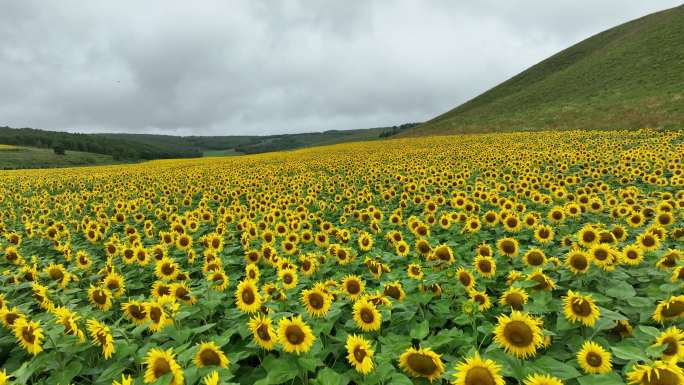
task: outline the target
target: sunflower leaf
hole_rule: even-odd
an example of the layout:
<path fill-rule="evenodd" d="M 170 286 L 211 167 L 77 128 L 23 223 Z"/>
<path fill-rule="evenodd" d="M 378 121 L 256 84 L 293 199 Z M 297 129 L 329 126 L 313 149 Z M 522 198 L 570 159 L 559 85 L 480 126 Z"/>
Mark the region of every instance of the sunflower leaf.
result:
<path fill-rule="evenodd" d="M 607 374 L 595 375 L 588 375 L 580 377 L 577 379 L 580 385 L 623 385 L 625 384 L 619 374 L 612 372 Z"/>

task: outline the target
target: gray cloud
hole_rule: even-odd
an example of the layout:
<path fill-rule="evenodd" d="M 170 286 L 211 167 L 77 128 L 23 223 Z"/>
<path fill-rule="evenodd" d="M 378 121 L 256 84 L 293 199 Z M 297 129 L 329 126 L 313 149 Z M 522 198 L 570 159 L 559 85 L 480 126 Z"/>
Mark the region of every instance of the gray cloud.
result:
<path fill-rule="evenodd" d="M 0 125 L 86 132 L 142 132 L 180 134 L 266 134 L 374 127 L 428 119 L 472 97 L 563 48 L 610 27 L 648 13 L 678 5 L 680 1 L 605 0 L 597 1 L 488 0 L 474 1 L 432 0 L 321 1 L 209 0 L 191 4 L 180 0 L 137 1 L 3 0 L 0 9 Z"/>

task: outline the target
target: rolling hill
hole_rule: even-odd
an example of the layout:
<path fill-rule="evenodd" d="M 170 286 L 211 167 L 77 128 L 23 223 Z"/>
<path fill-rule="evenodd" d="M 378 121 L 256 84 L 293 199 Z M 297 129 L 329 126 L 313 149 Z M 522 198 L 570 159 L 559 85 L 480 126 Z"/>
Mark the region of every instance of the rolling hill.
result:
<path fill-rule="evenodd" d="M 527 129 L 599 128 L 684 127 L 684 5 L 634 20 L 597 34 L 550 57 L 467 102 L 415 128 L 403 132 L 399 136 L 406 136 Z"/>

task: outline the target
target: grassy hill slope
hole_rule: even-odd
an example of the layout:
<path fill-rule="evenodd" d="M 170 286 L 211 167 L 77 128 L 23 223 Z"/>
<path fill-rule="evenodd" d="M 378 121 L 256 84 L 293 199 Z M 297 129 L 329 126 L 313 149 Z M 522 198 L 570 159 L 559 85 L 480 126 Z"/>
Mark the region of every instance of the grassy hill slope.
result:
<path fill-rule="evenodd" d="M 593 36 L 539 63 L 471 100 L 401 135 L 419 135 L 523 129 L 560 128 L 598 128 L 681 127 L 684 121 L 684 5 L 631 21 Z"/>
<path fill-rule="evenodd" d="M 0 169 L 50 168 L 57 167 L 67 167 L 93 165 L 100 165 L 117 163 L 112 156 L 78 151 L 66 151 L 66 155 L 56 155 L 52 149 L 0 145 Z"/>

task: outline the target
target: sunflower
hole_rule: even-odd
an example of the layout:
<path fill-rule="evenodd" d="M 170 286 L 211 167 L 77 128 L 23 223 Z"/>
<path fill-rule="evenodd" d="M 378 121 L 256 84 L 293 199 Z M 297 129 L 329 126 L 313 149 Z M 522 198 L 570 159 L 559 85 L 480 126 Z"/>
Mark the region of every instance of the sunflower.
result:
<path fill-rule="evenodd" d="M 651 233 L 642 233 L 637 237 L 636 242 L 644 251 L 654 251 L 660 247 L 661 240 L 656 236 Z"/>
<path fill-rule="evenodd" d="M 412 263 L 408 265 L 407 270 L 408 277 L 414 279 L 418 280 L 422 279 L 422 278 L 424 274 L 422 270 L 422 268 L 420 264 Z"/>
<path fill-rule="evenodd" d="M 191 294 L 191 292 L 188 286 L 185 282 L 177 282 L 170 285 L 170 290 L 173 296 L 179 301 L 184 304 L 191 305 L 197 302 L 197 298 Z"/>
<path fill-rule="evenodd" d="M 130 375 L 126 375 L 122 374 L 121 379 L 121 381 L 114 380 L 112 383 L 112 385 L 133 385 L 133 379 Z"/>
<path fill-rule="evenodd" d="M 210 287 L 213 290 L 223 292 L 228 286 L 229 282 L 229 278 L 224 272 L 219 270 L 220 271 L 214 271 L 208 274 L 207 275 L 207 280 L 209 281 Z"/>
<path fill-rule="evenodd" d="M 615 257 L 615 253 L 613 249 L 607 245 L 603 244 L 596 244 L 589 249 L 589 253 L 592 257 L 594 264 L 599 267 L 604 268 L 609 265 L 613 264 Z"/>
<path fill-rule="evenodd" d="M 346 275 L 340 284 L 341 289 L 345 292 L 349 299 L 354 300 L 358 298 L 363 292 L 365 288 L 365 284 L 363 280 L 359 277 L 355 275 Z"/>
<path fill-rule="evenodd" d="M 15 335 L 15 336 L 21 347 L 31 354 L 35 356 L 43 350 L 41 346 L 44 338 L 43 332 L 39 322 L 35 321 L 31 321 L 23 317 L 17 319 L 13 322 L 12 329 Z"/>
<path fill-rule="evenodd" d="M 675 361 L 663 361 L 659 360 L 649 364 L 634 365 L 631 370 L 627 373 L 627 377 L 630 384 L 637 385 L 680 385 L 684 384 L 684 371 L 679 367 Z"/>
<path fill-rule="evenodd" d="M 369 341 L 365 340 L 362 336 L 352 335 L 351 334 L 347 336 L 345 347 L 347 351 L 347 361 L 354 367 L 356 371 L 364 375 L 370 373 L 373 369 L 374 364 L 372 360 L 374 352 Z"/>
<path fill-rule="evenodd" d="M 540 243 L 545 244 L 553 240 L 554 236 L 554 231 L 552 226 L 546 225 L 538 225 L 534 232 L 534 238 Z"/>
<path fill-rule="evenodd" d="M 450 264 L 454 263 L 455 260 L 452 249 L 448 245 L 440 244 L 433 250 L 432 255 L 434 259 Z"/>
<path fill-rule="evenodd" d="M 552 291 L 555 287 L 555 281 L 549 277 L 540 269 L 538 269 L 532 273 L 527 276 L 527 281 L 536 282 L 538 283 L 531 288 L 535 290 L 539 290 Z"/>
<path fill-rule="evenodd" d="M 610 328 L 610 332 L 617 335 L 621 338 L 625 338 L 631 336 L 633 332 L 633 328 L 629 322 L 630 321 L 624 320 L 618 320 L 616 324 L 616 326 L 611 329 Z"/>
<path fill-rule="evenodd" d="M 455 368 L 454 379 L 451 383 L 454 385 L 505 385 L 504 379 L 500 373 L 502 367 L 493 360 L 485 359 L 483 360 L 477 352 L 474 355 L 457 364 Z"/>
<path fill-rule="evenodd" d="M 192 237 L 190 235 L 186 234 L 179 234 L 177 238 L 175 243 L 176 247 L 177 247 L 182 250 L 188 250 L 192 247 L 193 243 Z"/>
<path fill-rule="evenodd" d="M 662 360 L 670 360 L 681 361 L 684 357 L 684 331 L 675 326 L 673 326 L 661 333 L 656 339 L 654 345 L 657 346 L 661 346 L 666 345 L 666 348 L 663 352 Z"/>
<path fill-rule="evenodd" d="M 633 245 L 628 245 L 623 248 L 620 255 L 620 258 L 623 263 L 634 266 L 638 265 L 642 262 L 644 257 L 643 255 L 643 251 L 637 244 L 631 244 Z"/>
<path fill-rule="evenodd" d="M 53 308 L 53 313 L 56 318 L 56 322 L 64 327 L 65 334 L 74 336 L 78 337 L 82 343 L 85 339 L 84 333 L 79 329 L 78 325 L 79 315 L 65 307 L 60 307 Z"/>
<path fill-rule="evenodd" d="M 297 270 L 289 268 L 280 269 L 278 273 L 278 278 L 282 281 L 284 289 L 292 289 L 296 286 L 298 281 Z"/>
<path fill-rule="evenodd" d="M 399 358 L 399 365 L 402 370 L 413 377 L 420 377 L 428 379 L 431 382 L 441 377 L 445 370 L 443 363 L 439 354 L 436 353 L 429 348 L 422 348 L 416 349 L 411 347 L 404 351 Z"/>
<path fill-rule="evenodd" d="M 519 245 L 517 240 L 509 237 L 510 238 L 503 238 L 497 241 L 497 248 L 500 253 L 508 257 L 514 257 L 518 255 Z"/>
<path fill-rule="evenodd" d="M 496 273 L 496 261 L 492 257 L 488 256 L 483 256 L 479 255 L 474 258 L 473 265 L 477 273 L 481 276 L 485 278 L 489 278 L 493 277 Z"/>
<path fill-rule="evenodd" d="M 652 317 L 656 322 L 663 323 L 666 321 L 684 318 L 684 295 L 679 295 L 677 296 L 672 296 L 666 300 L 660 301 L 657 306 Z"/>
<path fill-rule="evenodd" d="M 332 303 L 332 299 L 330 295 L 323 291 L 317 288 L 307 289 L 302 291 L 301 296 L 301 301 L 310 317 L 324 317 L 328 312 Z"/>
<path fill-rule="evenodd" d="M 162 329 L 168 325 L 172 322 L 166 312 L 163 305 L 159 302 L 155 300 L 155 301 L 145 303 L 145 312 L 147 315 L 147 320 L 152 322 L 148 327 L 152 332 L 156 332 Z M 167 297 L 159 297 L 162 298 L 169 298 Z"/>
<path fill-rule="evenodd" d="M 360 329 L 366 332 L 371 331 L 376 331 L 380 329 L 382 321 L 382 316 L 373 303 L 364 298 L 356 300 L 353 306 L 353 318 Z"/>
<path fill-rule="evenodd" d="M 258 266 L 255 264 L 247 264 L 245 268 L 245 275 L 246 279 L 247 279 L 258 282 L 259 281 L 260 273 Z"/>
<path fill-rule="evenodd" d="M 133 300 L 123 303 L 121 306 L 122 311 L 124 312 L 124 316 L 130 320 L 137 325 L 141 325 L 147 320 L 147 316 L 144 304 L 139 301 Z"/>
<path fill-rule="evenodd" d="M 112 335 L 108 326 L 94 319 L 89 319 L 87 322 L 87 327 L 92 340 L 93 345 L 101 347 L 104 355 L 105 359 L 109 359 L 115 351 L 115 349 Z"/>
<path fill-rule="evenodd" d="M 611 354 L 598 344 L 592 341 L 587 341 L 582 345 L 581 349 L 577 354 L 577 360 L 579 365 L 586 374 L 604 374 L 612 371 Z"/>
<path fill-rule="evenodd" d="M 509 306 L 514 310 L 521 311 L 528 300 L 528 295 L 526 291 L 521 288 L 511 287 L 507 290 L 500 296 L 499 303 L 504 306 Z"/>
<path fill-rule="evenodd" d="M 156 263 L 155 268 L 155 275 L 160 279 L 169 281 L 170 280 L 174 280 L 177 276 L 180 270 L 179 266 L 172 258 L 168 257 L 164 257 Z"/>
<path fill-rule="evenodd" d="M 384 283 L 383 288 L 384 289 L 383 293 L 385 296 L 390 297 L 398 301 L 402 301 L 405 297 L 405 293 L 402 286 L 401 282 L 397 281 L 392 282 Z"/>
<path fill-rule="evenodd" d="M 161 349 L 156 348 L 149 350 L 145 358 L 146 370 L 144 376 L 144 383 L 153 383 L 166 374 L 171 373 L 171 381 L 169 385 L 184 385 L 184 374 L 182 369 L 179 364 L 175 361 L 173 350 L 172 348 L 165 351 Z"/>
<path fill-rule="evenodd" d="M 522 258 L 524 263 L 528 266 L 537 267 L 545 265 L 547 261 L 547 258 L 545 254 L 541 249 L 537 248 L 532 248 L 525 253 Z"/>
<path fill-rule="evenodd" d="M 85 252 L 83 251 L 78 251 L 76 255 L 76 262 L 79 269 L 86 270 L 92 265 L 92 260 L 90 256 Z"/>
<path fill-rule="evenodd" d="M 253 336 L 255 343 L 266 350 L 272 350 L 275 346 L 277 342 L 277 337 L 270 318 L 262 314 L 258 314 L 251 318 L 248 324 Z"/>
<path fill-rule="evenodd" d="M 586 326 L 593 327 L 600 315 L 599 309 L 595 304 L 591 296 L 592 295 L 581 295 L 580 293 L 576 293 L 571 290 L 568 290 L 567 294 L 564 298 L 564 314 L 566 319 L 571 322 L 575 323 L 579 322 Z"/>
<path fill-rule="evenodd" d="M 459 267 L 456 272 L 456 276 L 460 284 L 468 291 L 473 287 L 475 283 L 475 279 L 471 273 L 461 267 Z"/>
<path fill-rule="evenodd" d="M 222 368 L 227 368 L 229 363 L 228 359 L 224 353 L 215 343 L 210 341 L 211 342 L 201 342 L 197 348 L 197 351 L 194 357 L 194 363 L 199 368 L 210 366 L 216 366 Z"/>
<path fill-rule="evenodd" d="M 112 295 L 109 289 L 100 287 L 95 287 L 92 284 L 88 290 L 88 298 L 90 303 L 95 306 L 99 309 L 105 311 L 109 310 L 112 306 Z"/>
<path fill-rule="evenodd" d="M 25 318 L 25 316 L 18 311 L 16 307 L 10 308 L 6 306 L 1 308 L 0 309 L 0 321 L 6 328 L 11 329 L 17 320 Z"/>
<path fill-rule="evenodd" d="M 508 353 L 524 359 L 535 355 L 538 348 L 542 346 L 543 342 L 540 325 L 541 321 L 518 311 L 512 311 L 511 315 L 501 315 L 497 317 L 498 324 L 494 331 L 494 341 Z"/>
<path fill-rule="evenodd" d="M 485 311 L 491 308 L 491 302 L 489 296 L 484 291 L 470 290 L 469 295 L 470 299 L 477 303 L 479 311 Z"/>
<path fill-rule="evenodd" d="M 301 316 L 298 316 L 290 318 L 284 318 L 280 320 L 278 327 L 278 339 L 285 352 L 299 354 L 308 352 L 315 341 L 315 337 L 312 332 L 311 328 L 302 320 Z"/>
<path fill-rule="evenodd" d="M 113 271 L 108 274 L 103 280 L 102 285 L 111 291 L 110 292 L 115 296 L 113 297 L 119 297 L 124 294 L 125 290 L 125 281 L 122 275 L 118 273 Z"/>
<path fill-rule="evenodd" d="M 592 224 L 587 224 L 579 230 L 577 234 L 577 240 L 579 244 L 585 247 L 589 248 L 599 243 L 600 239 L 599 232 Z"/>
<path fill-rule="evenodd" d="M 254 281 L 247 279 L 245 279 L 238 284 L 235 294 L 235 298 L 236 304 L 240 311 L 247 313 L 252 313 L 256 312 L 260 309 L 262 302 L 262 298 Z"/>
<path fill-rule="evenodd" d="M 529 374 L 524 380 L 523 385 L 563 385 L 563 382 L 559 379 L 553 376 L 546 374 Z"/>
<path fill-rule="evenodd" d="M 567 255 L 565 261 L 565 265 L 572 273 L 577 274 L 581 274 L 587 272 L 591 266 L 592 259 L 591 255 L 577 249 L 570 251 Z"/>

